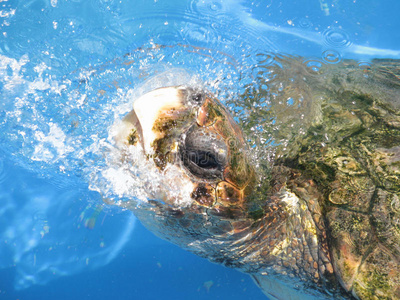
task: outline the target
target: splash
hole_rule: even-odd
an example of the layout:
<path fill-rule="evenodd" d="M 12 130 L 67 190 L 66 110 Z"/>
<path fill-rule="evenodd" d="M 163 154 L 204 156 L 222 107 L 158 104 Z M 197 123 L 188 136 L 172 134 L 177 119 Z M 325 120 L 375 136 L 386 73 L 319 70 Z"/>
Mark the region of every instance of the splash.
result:
<path fill-rule="evenodd" d="M 179 85 L 202 86 L 211 91 L 223 90 L 229 95 L 229 87 L 240 75 L 237 62 L 222 52 L 184 45 L 168 47 L 150 44 L 108 63 L 100 64 L 94 67 L 82 68 L 64 77 L 57 76 L 54 69 L 42 62 L 35 64 L 27 54 L 18 59 L 0 56 L 0 80 L 5 101 L 0 104 L 2 120 L 0 126 L 3 133 L 0 137 L 2 156 L 0 167 L 0 183 L 3 188 L 0 212 L 2 227 L 0 235 L 3 239 L 0 249 L 3 258 L 0 268 L 16 268 L 15 289 L 21 289 L 38 284 L 44 284 L 57 277 L 74 274 L 86 269 L 94 269 L 108 264 L 132 237 L 135 219 L 131 213 L 115 211 L 107 205 L 116 201 L 140 200 L 139 203 L 146 203 L 149 192 L 145 183 L 162 179 L 151 177 L 144 164 L 125 164 L 112 138 L 115 125 L 132 107 L 132 103 L 139 95 L 156 88 L 169 85 Z M 176 57 L 186 62 L 185 70 L 171 66 Z M 16 193 L 26 183 L 28 187 Z"/>

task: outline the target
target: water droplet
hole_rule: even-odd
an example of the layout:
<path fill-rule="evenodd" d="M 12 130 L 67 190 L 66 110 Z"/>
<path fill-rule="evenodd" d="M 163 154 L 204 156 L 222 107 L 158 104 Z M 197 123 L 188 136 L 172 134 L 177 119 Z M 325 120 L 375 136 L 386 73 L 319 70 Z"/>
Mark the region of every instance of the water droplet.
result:
<path fill-rule="evenodd" d="M 212 2 L 209 7 L 212 11 L 216 11 L 221 10 L 222 6 L 221 3 L 217 2 Z"/>
<path fill-rule="evenodd" d="M 328 28 L 323 34 L 326 44 L 331 47 L 336 48 L 345 48 L 349 46 L 351 44 L 350 39 L 347 33 L 343 30 L 339 28 Z"/>
<path fill-rule="evenodd" d="M 335 64 L 341 61 L 341 57 L 340 53 L 334 50 L 327 50 L 323 52 L 322 57 L 323 61 L 327 62 L 325 63 Z"/>

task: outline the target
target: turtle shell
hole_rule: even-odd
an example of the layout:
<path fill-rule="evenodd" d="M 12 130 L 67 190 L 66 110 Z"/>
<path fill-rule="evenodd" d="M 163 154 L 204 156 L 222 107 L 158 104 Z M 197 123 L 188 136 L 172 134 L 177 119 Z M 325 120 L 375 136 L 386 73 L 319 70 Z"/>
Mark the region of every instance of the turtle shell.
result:
<path fill-rule="evenodd" d="M 311 75 L 303 70 L 304 66 L 301 62 L 291 61 L 287 69 L 303 76 L 301 82 L 302 94 L 310 96 L 313 100 L 313 115 L 304 129 L 304 134 L 292 138 L 289 148 L 279 153 L 279 159 L 274 162 L 297 170 L 306 178 L 311 178 L 324 196 L 319 200 L 327 232 L 327 240 L 336 276 L 344 288 L 359 299 L 400 299 L 400 79 L 400 65 L 398 61 L 377 61 L 367 69 L 361 69 L 353 61 L 346 61 L 334 66 L 325 66 L 316 74 Z M 284 91 L 293 90 L 292 85 L 299 89 L 298 81 L 285 82 L 280 97 L 285 98 Z"/>

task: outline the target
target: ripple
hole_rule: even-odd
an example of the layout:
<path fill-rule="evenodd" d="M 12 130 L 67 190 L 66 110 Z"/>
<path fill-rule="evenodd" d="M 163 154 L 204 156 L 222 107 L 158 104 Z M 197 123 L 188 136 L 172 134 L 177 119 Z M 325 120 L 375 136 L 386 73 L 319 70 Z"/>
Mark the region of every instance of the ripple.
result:
<path fill-rule="evenodd" d="M 340 53 L 334 50 L 327 50 L 322 53 L 322 58 L 324 62 L 331 64 L 335 64 L 340 62 L 342 58 Z"/>
<path fill-rule="evenodd" d="M 2 158 L 0 158 L 0 183 L 3 183 L 6 179 L 8 175 L 8 172 L 4 162 L 4 159 Z"/>
<path fill-rule="evenodd" d="M 261 53 L 256 55 L 258 60 L 258 65 L 264 67 L 269 66 L 275 63 L 275 54 L 271 53 Z"/>
<path fill-rule="evenodd" d="M 301 18 L 298 23 L 300 27 L 304 28 L 308 28 L 312 26 L 312 24 L 310 20 L 306 18 Z"/>
<path fill-rule="evenodd" d="M 351 42 L 349 36 L 346 31 L 343 30 L 339 28 L 328 28 L 323 34 L 325 42 L 329 47 L 338 48 L 345 48 L 350 46 Z"/>
<path fill-rule="evenodd" d="M 183 34 L 185 40 L 191 44 L 195 44 L 198 42 L 209 44 L 216 44 L 218 40 L 218 35 L 215 29 L 211 28 L 213 27 L 207 28 L 202 26 L 198 26 L 193 24 L 189 24 L 191 25 L 186 27 L 182 29 L 182 36 Z"/>
<path fill-rule="evenodd" d="M 311 74 L 314 75 L 318 75 L 321 68 L 324 65 L 323 61 L 316 59 L 311 59 L 303 61 L 304 66 L 305 66 L 307 71 Z"/>

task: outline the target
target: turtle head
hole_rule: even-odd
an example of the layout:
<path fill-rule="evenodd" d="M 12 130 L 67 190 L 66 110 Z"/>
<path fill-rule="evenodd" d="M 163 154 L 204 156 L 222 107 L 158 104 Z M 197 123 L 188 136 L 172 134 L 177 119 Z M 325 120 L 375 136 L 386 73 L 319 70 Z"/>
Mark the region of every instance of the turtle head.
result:
<path fill-rule="evenodd" d="M 127 153 L 132 159 L 123 159 L 124 164 L 129 163 L 137 164 L 136 172 L 140 177 L 140 184 L 147 201 L 120 201 L 116 204 L 133 211 L 145 227 L 157 235 L 201 256 L 228 266 L 241 268 L 250 265 L 243 260 L 231 258 L 238 246 L 237 241 L 241 239 L 243 248 L 249 246 L 245 239 L 250 239 L 255 230 L 256 220 L 252 214 L 254 203 L 253 197 L 256 184 L 256 174 L 250 158 L 242 132 L 231 115 L 218 100 L 210 94 L 198 89 L 179 86 L 156 89 L 135 100 L 132 110 L 123 120 L 116 135 L 116 141 L 122 153 Z"/>
<path fill-rule="evenodd" d="M 255 181 L 255 173 L 247 153 L 245 141 L 242 132 L 230 114 L 219 101 L 206 92 L 188 87 L 179 86 L 156 89 L 135 100 L 132 110 L 125 118 L 117 136 L 117 142 L 128 147 L 134 147 L 143 154 L 143 159 L 147 160 L 151 170 L 161 176 L 164 182 L 150 189 L 152 194 L 148 197 L 166 204 L 176 209 L 200 206 L 204 208 L 226 211 L 228 215 L 234 212 L 244 212 L 246 204 L 246 198 L 252 191 Z"/>

